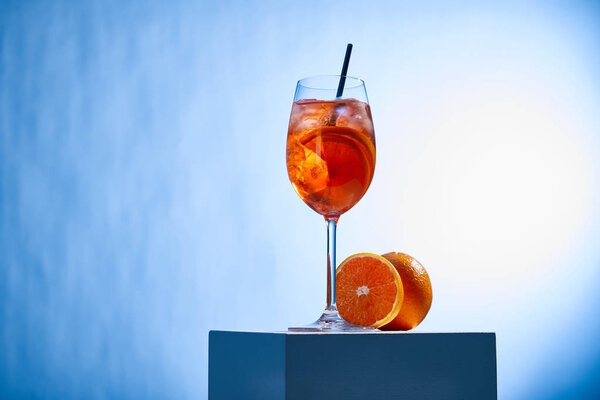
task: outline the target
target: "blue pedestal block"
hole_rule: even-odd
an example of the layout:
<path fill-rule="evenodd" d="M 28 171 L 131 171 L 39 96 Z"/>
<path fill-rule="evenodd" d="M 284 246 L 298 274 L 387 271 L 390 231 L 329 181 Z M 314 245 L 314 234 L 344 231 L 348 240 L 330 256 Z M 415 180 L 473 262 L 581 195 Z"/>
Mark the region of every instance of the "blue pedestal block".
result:
<path fill-rule="evenodd" d="M 209 335 L 209 400 L 333 400 L 376 399 L 427 400 L 497 400 L 496 343 L 494 333 L 399 333 L 395 332 L 357 333 L 244 332 L 211 331 Z"/>

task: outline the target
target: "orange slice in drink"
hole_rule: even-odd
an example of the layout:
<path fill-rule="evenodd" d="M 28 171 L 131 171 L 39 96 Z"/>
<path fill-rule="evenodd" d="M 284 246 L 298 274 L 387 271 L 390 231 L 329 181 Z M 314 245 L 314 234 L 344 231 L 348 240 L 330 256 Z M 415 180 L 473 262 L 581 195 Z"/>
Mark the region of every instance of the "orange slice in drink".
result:
<path fill-rule="evenodd" d="M 340 264 L 336 271 L 336 281 L 337 307 L 342 317 L 347 321 L 357 325 L 367 326 L 377 328 L 391 322 L 397 315 L 403 302 L 404 294 L 402 282 L 399 274 L 392 264 L 385 258 L 371 253 L 359 253 L 349 257 Z"/>

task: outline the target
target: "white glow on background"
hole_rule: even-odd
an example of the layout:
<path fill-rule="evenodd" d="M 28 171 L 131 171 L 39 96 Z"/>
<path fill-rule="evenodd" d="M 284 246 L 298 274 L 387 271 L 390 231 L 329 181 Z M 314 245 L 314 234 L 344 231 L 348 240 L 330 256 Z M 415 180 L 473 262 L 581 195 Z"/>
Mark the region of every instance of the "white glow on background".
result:
<path fill-rule="evenodd" d="M 597 398 L 600 367 L 600 295 L 600 214 L 597 206 L 600 196 L 600 54 L 597 6 L 586 3 L 457 2 L 424 6 L 398 2 L 331 4 L 316 2 L 124 2 L 95 2 L 7 2 L 0 5 L 0 180 L 0 397 L 88 398 L 92 386 L 95 398 L 203 398 L 206 394 L 208 329 L 278 329 L 315 320 L 323 306 L 325 282 L 325 223 L 295 195 L 288 180 L 284 160 L 285 136 L 295 82 L 303 76 L 338 72 L 347 41 L 355 43 L 350 72 L 365 79 L 374 115 L 378 150 L 374 182 L 363 200 L 340 220 L 338 258 L 358 252 L 404 251 L 422 260 L 432 276 L 435 297 L 431 312 L 419 331 L 495 331 L 498 335 L 499 398 L 507 399 Z"/>
<path fill-rule="evenodd" d="M 528 99 L 527 93 L 504 94 L 502 90 L 492 88 L 482 95 L 476 93 L 469 99 L 458 98 L 439 119 L 431 138 L 411 166 L 412 172 L 401 194 L 405 197 L 405 207 L 416 212 L 408 214 L 406 220 L 397 222 L 405 225 L 407 231 L 436 243 L 436 251 L 448 257 L 459 257 L 443 275 L 448 279 L 460 274 L 462 283 L 477 284 L 479 271 L 485 268 L 485 275 L 496 282 L 499 289 L 509 283 L 523 283 L 540 278 L 546 271 L 543 260 L 551 248 L 554 258 L 571 248 L 571 239 L 580 232 L 588 216 L 593 213 L 591 198 L 594 182 L 598 178 L 592 168 L 592 153 L 582 140 L 573 141 L 573 123 L 561 120 L 560 110 L 539 107 L 545 102 L 543 98 Z M 482 294 L 491 289 L 481 286 Z"/>

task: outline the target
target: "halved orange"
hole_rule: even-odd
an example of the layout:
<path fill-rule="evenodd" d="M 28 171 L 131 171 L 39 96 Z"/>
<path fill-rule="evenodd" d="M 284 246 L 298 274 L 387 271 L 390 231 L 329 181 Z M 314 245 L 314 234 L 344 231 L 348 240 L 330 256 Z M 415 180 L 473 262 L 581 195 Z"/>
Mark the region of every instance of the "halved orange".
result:
<path fill-rule="evenodd" d="M 338 267 L 336 271 L 336 283 L 337 307 L 342 317 L 347 321 L 357 325 L 367 326 L 377 328 L 391 322 L 397 315 L 403 302 L 404 294 L 402 282 L 399 274 L 390 261 L 378 255 L 369 253 L 359 253 L 346 258 Z"/>
<path fill-rule="evenodd" d="M 409 255 L 402 253 L 390 252 L 382 256 L 392 263 L 401 277 L 403 283 L 404 293 L 404 299 L 400 311 L 396 317 L 385 326 L 380 327 L 383 330 L 409 330 L 414 328 L 421 323 L 428 313 L 432 303 L 432 288 L 430 279 L 427 272 L 421 263 Z"/>

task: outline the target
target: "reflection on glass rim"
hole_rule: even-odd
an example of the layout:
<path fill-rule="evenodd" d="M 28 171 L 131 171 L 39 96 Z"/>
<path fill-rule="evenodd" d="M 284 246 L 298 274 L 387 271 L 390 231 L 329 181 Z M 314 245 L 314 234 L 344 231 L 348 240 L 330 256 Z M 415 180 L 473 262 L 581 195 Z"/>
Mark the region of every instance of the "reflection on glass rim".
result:
<path fill-rule="evenodd" d="M 337 89 L 339 83 L 340 75 L 319 75 L 303 78 L 298 81 L 297 85 L 305 88 L 317 90 L 333 90 Z M 349 89 L 362 86 L 364 85 L 364 81 L 359 78 L 351 76 L 346 76 L 346 80 L 345 82 L 344 89 Z M 316 81 L 316 82 L 311 84 L 311 81 Z"/>

